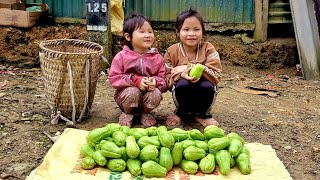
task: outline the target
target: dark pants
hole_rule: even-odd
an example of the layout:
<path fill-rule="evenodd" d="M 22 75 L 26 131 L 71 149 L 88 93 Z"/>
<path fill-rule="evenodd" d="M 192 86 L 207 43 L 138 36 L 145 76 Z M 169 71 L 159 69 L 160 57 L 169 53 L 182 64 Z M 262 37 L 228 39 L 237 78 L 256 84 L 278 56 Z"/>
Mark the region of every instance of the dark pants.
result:
<path fill-rule="evenodd" d="M 177 83 L 174 89 L 173 94 L 173 99 L 176 106 L 177 107 L 176 114 L 182 118 L 185 118 L 186 116 L 195 115 L 201 118 L 207 118 L 212 117 L 210 113 L 211 107 L 213 105 L 216 95 L 216 88 L 214 84 L 207 80 L 202 77 L 197 83 L 193 83 L 189 81 L 184 79 L 180 79 Z"/>

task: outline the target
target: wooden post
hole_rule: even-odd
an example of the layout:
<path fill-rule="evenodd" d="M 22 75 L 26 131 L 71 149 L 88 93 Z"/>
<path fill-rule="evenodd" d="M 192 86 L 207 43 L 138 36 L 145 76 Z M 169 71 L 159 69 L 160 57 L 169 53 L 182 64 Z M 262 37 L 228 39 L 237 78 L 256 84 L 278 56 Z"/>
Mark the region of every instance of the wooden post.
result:
<path fill-rule="evenodd" d="M 255 28 L 253 38 L 258 42 L 263 42 L 267 40 L 268 22 L 269 1 L 270 0 L 256 0 L 254 1 L 255 5 Z"/>
<path fill-rule="evenodd" d="M 86 0 L 87 16 L 87 28 L 88 34 L 87 32 L 86 40 L 94 42 L 99 44 L 103 46 L 104 49 L 103 56 L 107 59 L 102 61 L 101 66 L 101 70 L 105 71 L 107 69 L 111 62 L 112 58 L 112 42 L 113 44 L 112 38 L 110 22 L 110 17 L 109 13 L 110 7 L 110 0 Z"/>

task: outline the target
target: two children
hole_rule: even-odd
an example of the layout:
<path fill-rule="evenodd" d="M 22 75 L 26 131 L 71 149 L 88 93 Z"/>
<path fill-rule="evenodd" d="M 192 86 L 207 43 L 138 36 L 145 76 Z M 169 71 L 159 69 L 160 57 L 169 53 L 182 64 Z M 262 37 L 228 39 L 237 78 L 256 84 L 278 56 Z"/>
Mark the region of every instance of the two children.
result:
<path fill-rule="evenodd" d="M 203 38 L 205 31 L 203 20 L 200 14 L 191 9 L 181 13 L 177 18 L 176 23 L 176 32 L 180 42 L 169 47 L 163 58 L 156 49 L 151 48 L 154 41 L 154 34 L 150 22 L 143 16 L 137 15 L 133 15 L 125 20 L 123 32 L 125 39 L 125 44 L 123 50 L 118 53 L 114 58 L 111 65 L 109 73 L 109 80 L 111 85 L 116 89 L 115 98 L 116 101 L 122 111 L 119 118 L 119 124 L 124 125 L 131 126 L 134 114 L 141 114 L 140 121 L 144 126 L 152 126 L 156 124 L 156 120 L 150 112 L 155 108 L 159 106 L 162 97 L 161 93 L 166 92 L 167 88 L 172 92 L 172 97 L 177 109 L 174 114 L 168 116 L 166 123 L 169 126 L 180 125 L 182 120 L 191 117 L 193 118 L 204 126 L 212 124 L 218 125 L 218 122 L 211 116 L 210 111 L 215 99 L 217 86 L 221 79 L 221 65 L 218 53 L 210 42 L 203 42 Z M 196 64 L 202 64 L 204 69 L 203 76 L 199 79 L 188 76 L 190 69 Z M 165 69 L 164 61 L 166 65 Z"/>

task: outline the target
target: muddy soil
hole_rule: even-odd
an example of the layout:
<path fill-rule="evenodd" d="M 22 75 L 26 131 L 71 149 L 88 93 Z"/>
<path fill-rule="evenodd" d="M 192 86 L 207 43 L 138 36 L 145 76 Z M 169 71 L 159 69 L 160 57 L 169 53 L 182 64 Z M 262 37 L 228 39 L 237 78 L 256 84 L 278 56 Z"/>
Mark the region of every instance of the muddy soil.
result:
<path fill-rule="evenodd" d="M 223 66 L 223 79 L 216 102 L 211 112 L 221 123 L 221 127 L 227 132 L 234 131 L 243 136 L 247 142 L 257 142 L 271 145 L 276 151 L 277 155 L 294 179 L 320 179 L 320 84 L 318 80 L 304 80 L 297 70 L 298 58 L 296 45 L 294 37 L 284 38 L 270 38 L 267 42 L 247 44 L 241 40 L 241 34 L 208 34 L 207 39 L 215 45 L 220 54 Z M 43 158 L 53 144 L 46 134 L 55 137 L 67 127 L 65 123 L 61 122 L 57 125 L 50 125 L 50 110 L 45 101 L 44 87 L 38 55 L 40 42 L 46 39 L 71 38 L 80 39 L 86 39 L 86 27 L 79 25 L 56 25 L 52 26 L 39 26 L 28 29 L 21 29 L 5 27 L 0 27 L 0 179 L 25 179 L 28 174 L 41 163 Z M 91 130 L 110 122 L 116 122 L 120 111 L 113 99 L 114 90 L 109 84 L 106 76 L 102 73 L 99 77 L 95 97 L 89 117 L 74 127 L 80 129 Z M 160 124 L 164 124 L 165 116 L 173 112 L 175 108 L 169 91 L 163 95 L 164 99 L 154 113 Z M 175 39 L 173 32 L 157 31 L 157 40 L 155 44 L 162 53 Z M 181 125 L 184 129 L 202 128 L 197 122 L 186 122 Z M 140 126 L 136 122 L 133 126 Z"/>

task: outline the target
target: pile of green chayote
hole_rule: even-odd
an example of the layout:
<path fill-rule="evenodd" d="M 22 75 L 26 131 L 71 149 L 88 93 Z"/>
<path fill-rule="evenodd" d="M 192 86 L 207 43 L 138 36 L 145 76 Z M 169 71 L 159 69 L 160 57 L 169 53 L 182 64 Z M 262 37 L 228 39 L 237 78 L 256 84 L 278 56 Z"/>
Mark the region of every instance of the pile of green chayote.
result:
<path fill-rule="evenodd" d="M 82 163 L 83 169 L 91 169 L 97 165 L 106 167 L 112 171 L 117 172 L 122 172 L 127 170 L 134 176 L 144 175 L 146 177 L 165 177 L 170 170 L 175 166 L 179 166 L 187 173 L 194 174 L 199 170 L 204 173 L 211 173 L 215 170 L 216 163 L 219 167 L 219 172 L 224 175 L 228 175 L 231 168 L 237 165 L 242 174 L 251 174 L 250 152 L 244 145 L 245 141 L 242 137 L 233 132 L 226 135 L 223 129 L 213 125 L 207 126 L 203 133 L 197 129 L 193 129 L 187 131 L 180 128 L 176 128 L 169 130 L 164 126 L 144 128 L 131 128 L 114 123 L 110 123 L 104 127 L 94 129 L 87 134 L 86 141 L 87 143 L 81 146 L 80 153 L 83 158 Z"/>

